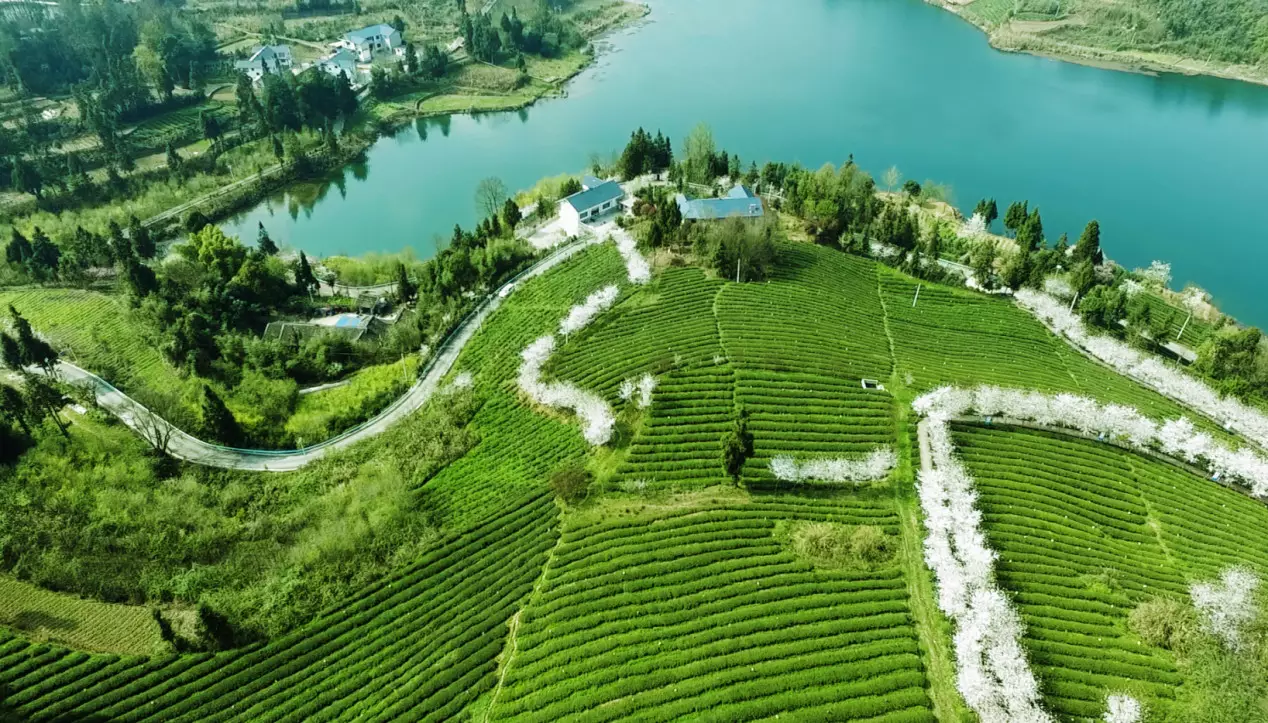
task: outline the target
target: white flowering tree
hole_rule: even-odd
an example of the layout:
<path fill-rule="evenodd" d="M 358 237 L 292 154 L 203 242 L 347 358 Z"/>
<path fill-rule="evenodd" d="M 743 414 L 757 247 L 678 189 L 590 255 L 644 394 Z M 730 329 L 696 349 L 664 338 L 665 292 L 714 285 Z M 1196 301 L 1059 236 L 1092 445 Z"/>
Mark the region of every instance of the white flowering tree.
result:
<path fill-rule="evenodd" d="M 852 482 L 859 483 L 879 480 L 885 478 L 896 465 L 897 459 L 893 450 L 888 447 L 879 447 L 862 459 L 835 458 L 800 461 L 789 455 L 781 455 L 773 458 L 770 463 L 770 470 L 777 479 L 790 482 L 817 481 L 840 483 Z"/>
<path fill-rule="evenodd" d="M 1195 583 L 1190 589 L 1190 594 L 1205 630 L 1209 633 L 1216 636 L 1231 650 L 1239 650 L 1243 648 L 1245 628 L 1257 617 L 1255 594 L 1260 582 L 1255 574 L 1247 568 L 1238 566 L 1227 569 L 1222 573 L 1219 583 Z"/>
<path fill-rule="evenodd" d="M 1131 696 L 1123 693 L 1113 693 L 1108 696 L 1106 701 L 1107 709 L 1103 717 L 1104 723 L 1139 723 L 1143 716 L 1143 706 L 1138 700 Z"/>

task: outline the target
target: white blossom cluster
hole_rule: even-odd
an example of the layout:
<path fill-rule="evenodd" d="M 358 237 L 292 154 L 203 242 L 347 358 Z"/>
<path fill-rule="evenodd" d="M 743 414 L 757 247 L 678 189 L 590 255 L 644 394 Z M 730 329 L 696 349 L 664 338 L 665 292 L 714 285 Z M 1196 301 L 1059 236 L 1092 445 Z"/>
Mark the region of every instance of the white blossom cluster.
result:
<path fill-rule="evenodd" d="M 600 314 L 610 308 L 617 298 L 619 293 L 618 286 L 610 285 L 590 294 L 583 303 L 573 306 L 560 325 L 559 332 L 565 335 L 573 333 L 582 329 L 590 323 Z"/>
<path fill-rule="evenodd" d="M 1254 594 L 1260 582 L 1254 573 L 1243 567 L 1231 567 L 1223 572 L 1219 583 L 1195 583 L 1190 589 L 1190 594 L 1207 632 L 1217 636 L 1232 650 L 1241 649 L 1243 642 L 1242 637 L 1245 627 L 1254 620 L 1256 613 Z"/>
<path fill-rule="evenodd" d="M 518 385 L 534 401 L 545 406 L 573 410 L 582 422 L 582 433 L 586 441 L 595 446 L 604 444 L 611 439 L 615 423 L 614 414 L 603 399 L 572 384 L 560 382 L 546 382 L 541 379 L 542 368 L 555 349 L 555 337 L 549 334 L 540 337 L 524 349 L 518 377 Z"/>
<path fill-rule="evenodd" d="M 614 237 L 618 250 L 626 263 L 629 282 L 636 284 L 645 284 L 650 280 L 651 272 L 648 262 L 637 249 L 636 241 L 629 233 L 619 232 Z"/>
<path fill-rule="evenodd" d="M 652 394 L 657 384 L 656 379 L 650 373 L 646 373 L 637 379 L 629 378 L 623 380 L 618 389 L 618 396 L 623 401 L 631 401 L 637 392 L 638 396 L 637 406 L 641 409 L 649 408 L 652 401 Z"/>
<path fill-rule="evenodd" d="M 1144 285 L 1141 283 L 1133 279 L 1126 279 L 1122 285 L 1123 290 L 1127 297 L 1132 298 L 1144 291 Z"/>
<path fill-rule="evenodd" d="M 984 236 L 987 232 L 987 224 L 985 218 L 979 213 L 974 213 L 970 218 L 963 222 L 958 235 L 962 238 L 976 239 Z"/>
<path fill-rule="evenodd" d="M 464 371 L 457 373 L 445 391 L 451 393 L 472 388 L 474 381 L 472 373 L 468 371 Z"/>
<path fill-rule="evenodd" d="M 1049 276 L 1044 281 L 1044 291 L 1049 294 L 1055 297 L 1069 299 L 1074 296 L 1074 291 L 1069 282 L 1062 278 L 1057 276 Z"/>
<path fill-rule="evenodd" d="M 1171 264 L 1157 260 L 1153 260 L 1148 268 L 1137 270 L 1146 281 L 1155 286 L 1164 288 L 1168 286 L 1172 279 L 1172 273 Z"/>
<path fill-rule="evenodd" d="M 1104 723 L 1139 723 L 1143 715 L 1143 706 L 1138 700 L 1131 696 L 1123 693 L 1112 693 L 1107 698 L 1107 710 L 1103 717 Z"/>
<path fill-rule="evenodd" d="M 1018 302 L 1055 330 L 1111 367 L 1208 416 L 1220 421 L 1263 447 L 1268 447 L 1268 416 L 1230 397 L 1222 397 L 1206 384 L 1197 379 L 1166 365 L 1158 358 L 1138 352 L 1127 345 L 1109 337 L 1089 333 L 1079 318 L 1064 305 L 1050 295 L 1022 288 L 1015 293 Z"/>
<path fill-rule="evenodd" d="M 919 472 L 919 494 L 928 532 L 925 542 L 925 557 L 937 580 L 939 607 L 957 624 L 954 638 L 957 666 L 957 686 L 968 705 L 976 711 L 983 723 L 1047 723 L 1052 720 L 1039 703 L 1039 689 L 1020 642 L 1023 630 L 1020 618 L 993 581 L 994 554 L 986 545 L 972 477 L 954 455 L 948 418 L 932 412 L 925 423 L 930 441 L 932 468 Z"/>
<path fill-rule="evenodd" d="M 897 457 L 890 447 L 878 447 L 867 456 L 861 459 L 850 459 L 842 458 L 799 461 L 788 455 L 777 456 L 770 461 L 770 470 L 776 478 L 782 481 L 797 482 L 811 480 L 837 483 L 852 482 L 867 482 L 882 479 L 897 465 Z"/>
<path fill-rule="evenodd" d="M 1102 434 L 1140 449 L 1154 447 L 1166 454 L 1193 464 L 1203 464 L 1211 473 L 1236 478 L 1258 496 L 1268 496 L 1268 461 L 1247 446 L 1234 450 L 1197 429 L 1188 418 L 1171 419 L 1159 424 L 1129 407 L 1112 404 L 1101 404 L 1089 398 L 1070 394 L 1049 395 L 1037 392 L 986 386 L 969 389 L 944 387 L 925 394 L 913 402 L 913 408 L 920 414 L 947 419 L 972 412 L 982 416 L 998 416 L 1080 431 L 1086 434 Z"/>

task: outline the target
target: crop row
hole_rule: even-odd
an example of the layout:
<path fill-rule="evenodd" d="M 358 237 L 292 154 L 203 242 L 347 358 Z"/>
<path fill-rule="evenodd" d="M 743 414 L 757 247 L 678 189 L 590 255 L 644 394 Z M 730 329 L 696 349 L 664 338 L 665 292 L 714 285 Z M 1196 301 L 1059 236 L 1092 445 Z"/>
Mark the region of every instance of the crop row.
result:
<path fill-rule="evenodd" d="M 832 518 L 866 515 L 883 520 L 894 519 L 890 499 L 863 500 L 826 496 L 819 498 L 761 498 L 752 503 L 708 504 L 651 517 L 584 520 L 564 532 L 535 601 L 521 616 L 516 653 L 492 712 L 495 719 L 531 720 L 702 717 L 725 711 L 731 720 L 798 713 L 806 707 L 911 715 L 911 720 L 930 720 L 929 702 L 900 567 L 869 571 L 818 571 L 796 558 L 770 537 L 775 519 L 796 516 Z"/>
<path fill-rule="evenodd" d="M 1151 509 L 1141 492 L 1142 482 L 1164 465 L 1099 443 L 1030 432 L 970 427 L 957 430 L 956 440 L 961 457 L 977 479 L 987 535 L 1000 557 L 996 572 L 1001 585 L 1011 593 L 1027 628 L 1025 642 L 1050 710 L 1063 718 L 1101 714 L 1107 693 L 1129 689 L 1155 700 L 1171 698 L 1181 678 L 1168 654 L 1145 644 L 1126 631 L 1126 619 L 1134 606 L 1157 594 L 1185 595 L 1185 571 L 1171 559 L 1179 550 L 1163 550 L 1151 524 Z M 1229 491 L 1195 478 L 1186 484 L 1212 491 Z"/>
<path fill-rule="evenodd" d="M 25 657 L 3 666 L 11 700 L 19 716 L 33 721 L 96 718 L 125 721 L 302 720 L 349 717 L 374 710 L 387 717 L 420 719 L 446 711 L 456 713 L 456 707 L 494 685 L 495 658 L 504 644 L 507 621 L 529 593 L 555 537 L 552 528 L 555 507 L 549 497 L 540 496 L 513 506 L 505 515 L 462 536 L 450 538 L 416 563 L 293 633 L 269 643 L 215 655 L 199 654 L 142 659 L 72 654 L 46 646 L 0 645 L 0 650 Z"/>

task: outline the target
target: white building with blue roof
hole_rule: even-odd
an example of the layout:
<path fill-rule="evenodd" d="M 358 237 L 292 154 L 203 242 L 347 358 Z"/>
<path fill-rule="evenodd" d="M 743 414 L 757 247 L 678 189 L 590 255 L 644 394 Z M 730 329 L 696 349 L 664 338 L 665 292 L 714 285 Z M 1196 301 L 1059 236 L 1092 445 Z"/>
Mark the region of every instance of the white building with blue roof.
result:
<path fill-rule="evenodd" d="M 624 196 L 624 191 L 618 183 L 610 180 L 606 181 L 587 175 L 582 180 L 583 190 L 565 198 L 559 202 L 560 220 L 565 231 L 572 236 L 579 236 L 582 225 L 588 223 L 601 216 L 615 210 Z"/>
<path fill-rule="evenodd" d="M 378 24 L 346 33 L 336 44 L 353 52 L 360 62 L 369 62 L 374 58 L 384 53 L 391 53 L 401 57 L 404 53 L 404 44 L 400 31 L 387 24 Z"/>
<path fill-rule="evenodd" d="M 743 184 L 737 184 L 723 198 L 690 199 L 680 193 L 675 198 L 684 220 L 699 220 L 722 219 L 732 217 L 757 218 L 764 216 L 764 207 L 761 199 Z"/>

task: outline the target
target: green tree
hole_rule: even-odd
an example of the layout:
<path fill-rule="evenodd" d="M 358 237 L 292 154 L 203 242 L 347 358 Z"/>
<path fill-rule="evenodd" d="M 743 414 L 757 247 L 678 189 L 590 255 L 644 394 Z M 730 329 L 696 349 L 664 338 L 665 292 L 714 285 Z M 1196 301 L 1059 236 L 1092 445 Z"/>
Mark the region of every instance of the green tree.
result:
<path fill-rule="evenodd" d="M 64 405 L 64 395 L 47 377 L 28 373 L 23 373 L 23 380 L 25 407 L 29 410 L 37 410 L 36 418 L 41 420 L 47 418 L 51 418 L 63 436 L 68 436 L 67 426 L 60 416 L 60 410 Z"/>
<path fill-rule="evenodd" d="M 737 482 L 741 475 L 745 461 L 753 454 L 753 435 L 747 430 L 748 414 L 744 408 L 739 408 L 732 429 L 722 438 L 721 445 L 724 470 Z"/>
<path fill-rule="evenodd" d="M 1004 227 L 1015 234 L 1029 217 L 1028 206 L 1028 202 L 1023 201 L 1010 204 L 1004 216 Z"/>
<path fill-rule="evenodd" d="M 236 419 L 220 398 L 208 385 L 204 384 L 200 412 L 203 432 L 211 439 L 227 445 L 234 446 L 241 443 L 242 439 L 241 429 Z"/>
<path fill-rule="evenodd" d="M 42 198 L 44 183 L 42 175 L 33 163 L 19 157 L 13 160 L 12 167 L 11 182 L 13 187 L 20 192 L 29 193 L 35 196 L 37 200 Z"/>
<path fill-rule="evenodd" d="M 1034 208 L 1016 231 L 1016 238 L 1019 246 L 1023 248 L 1028 253 L 1034 252 L 1043 245 L 1043 229 L 1042 220 L 1038 208 Z"/>
<path fill-rule="evenodd" d="M 150 259 L 154 257 L 157 251 L 156 245 L 148 230 L 134 214 L 129 218 L 129 236 L 133 250 L 142 259 Z"/>
<path fill-rule="evenodd" d="M 141 299 L 158 291 L 159 285 L 155 272 L 135 256 L 130 256 L 122 262 L 124 276 L 131 294 L 136 298 Z"/>
<path fill-rule="evenodd" d="M 910 179 L 903 184 L 903 189 L 904 193 L 913 198 L 918 198 L 921 194 L 922 189 L 920 183 Z"/>
<path fill-rule="evenodd" d="M 715 177 L 713 173 L 715 162 L 716 150 L 712 130 L 707 124 L 701 123 L 696 126 L 688 135 L 683 144 L 684 157 L 683 161 L 685 174 L 687 180 L 695 183 L 708 184 L 712 182 Z"/>
<path fill-rule="evenodd" d="M 27 420 L 29 415 L 26 401 L 18 390 L 11 386 L 0 383 L 0 417 L 14 420 L 28 436 L 32 433 Z"/>
<path fill-rule="evenodd" d="M 307 293 L 311 294 L 319 288 L 319 283 L 314 273 L 304 252 L 301 251 L 294 270 L 295 282 L 297 288 L 302 293 Z"/>
<path fill-rule="evenodd" d="M 219 140 L 222 135 L 223 130 L 218 118 L 214 113 L 204 110 L 200 112 L 200 122 L 204 138 L 211 141 L 213 148 L 219 148 Z"/>
<path fill-rule="evenodd" d="M 32 248 L 27 238 L 15 228 L 13 228 L 10 242 L 6 248 L 6 260 L 8 264 L 24 268 L 28 262 L 32 255 Z"/>
<path fill-rule="evenodd" d="M 1092 220 L 1086 226 L 1073 250 L 1073 256 L 1076 260 L 1089 262 L 1095 265 L 1103 264 L 1103 255 L 1100 244 L 1100 229 L 1098 220 Z"/>
<path fill-rule="evenodd" d="M 755 220 L 736 218 L 729 218 L 710 227 L 703 240 L 713 268 L 721 278 L 733 281 L 761 281 L 768 277 L 776 259 L 776 242 L 782 238 L 782 231 L 777 222 L 770 219 Z"/>
<path fill-rule="evenodd" d="M 410 302 L 417 296 L 418 288 L 410 279 L 405 265 L 401 262 L 397 262 L 396 267 L 397 286 L 396 291 L 397 301 L 402 304 Z"/>
<path fill-rule="evenodd" d="M 258 225 L 257 242 L 257 249 L 266 256 L 274 256 L 278 254 L 279 250 L 275 243 L 271 239 L 263 223 L 259 221 Z"/>
<path fill-rule="evenodd" d="M 998 217 L 998 208 L 995 198 L 982 198 L 975 207 L 973 213 L 982 217 L 988 228 Z"/>
<path fill-rule="evenodd" d="M 989 241 L 985 241 L 976 245 L 973 249 L 970 256 L 970 264 L 974 277 L 983 288 L 989 290 L 994 289 L 997 284 L 995 269 L 995 264 L 998 254 L 996 243 Z"/>
<path fill-rule="evenodd" d="M 35 334 L 29 322 L 10 304 L 8 309 L 19 352 L 19 358 L 22 365 L 37 365 L 47 372 L 51 372 L 57 363 L 59 356 L 53 347 Z"/>
<path fill-rule="evenodd" d="M 507 198 L 502 210 L 502 220 L 505 227 L 511 230 L 515 229 L 523 218 L 518 205 L 513 198 Z"/>
<path fill-rule="evenodd" d="M 45 281 L 54 279 L 59 274 L 61 251 L 38 226 L 33 231 L 31 243 L 31 255 L 27 263 L 28 272 L 38 280 Z"/>

